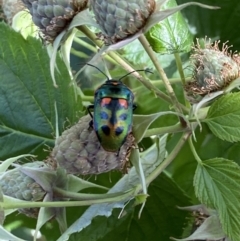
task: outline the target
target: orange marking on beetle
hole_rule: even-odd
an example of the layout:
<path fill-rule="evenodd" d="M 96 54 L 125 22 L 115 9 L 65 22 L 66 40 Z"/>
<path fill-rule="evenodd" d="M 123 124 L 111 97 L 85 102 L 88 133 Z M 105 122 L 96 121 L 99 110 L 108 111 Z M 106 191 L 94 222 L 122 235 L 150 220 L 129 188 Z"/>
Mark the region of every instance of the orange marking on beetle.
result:
<path fill-rule="evenodd" d="M 128 104 L 127 100 L 123 99 L 120 99 L 118 100 L 120 105 L 126 109 L 128 108 Z"/>
<path fill-rule="evenodd" d="M 103 98 L 101 101 L 101 105 L 102 107 L 109 104 L 110 103 L 112 99 L 107 97 L 108 98 Z"/>

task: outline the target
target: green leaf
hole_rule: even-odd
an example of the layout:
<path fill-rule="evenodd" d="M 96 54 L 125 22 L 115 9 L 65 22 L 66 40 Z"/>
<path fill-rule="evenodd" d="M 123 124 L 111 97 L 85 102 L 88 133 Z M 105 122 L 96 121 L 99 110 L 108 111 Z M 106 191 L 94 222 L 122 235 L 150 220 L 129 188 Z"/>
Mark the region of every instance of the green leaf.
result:
<path fill-rule="evenodd" d="M 63 62 L 59 58 L 57 63 L 59 70 L 56 77 L 58 88 L 54 88 L 51 78 L 49 67 L 49 58 L 46 49 L 44 49 L 40 41 L 32 38 L 24 39 L 19 32 L 18 34 L 5 24 L 1 23 L 0 26 L 0 123 L 0 142 L 1 150 L 0 159 L 28 153 L 36 154 L 40 157 L 44 157 L 49 153 L 43 152 L 43 146 L 48 145 L 53 146 L 54 142 L 54 136 L 56 132 L 56 124 L 57 122 L 61 133 L 68 119 L 68 124 L 76 122 L 83 108 L 81 98 L 75 96 L 75 91 L 68 72 Z M 57 113 L 54 109 L 56 104 Z"/>
<path fill-rule="evenodd" d="M 0 210 L 0 225 L 2 226 L 4 222 L 5 218 L 5 216 L 6 216 L 4 211 L 1 207 Z M 3 202 L 4 198 L 4 196 L 2 195 L 4 195 L 1 188 L 0 189 L 0 202 Z"/>
<path fill-rule="evenodd" d="M 109 189 L 103 186 L 99 185 L 98 185 L 83 179 L 71 174 L 68 174 L 68 179 L 67 183 L 68 187 L 68 191 L 74 192 L 78 192 L 83 189 L 88 188 L 94 187 L 96 188 L 100 188 L 106 190 L 108 190 Z"/>
<path fill-rule="evenodd" d="M 213 215 L 204 220 L 204 221 L 196 231 L 188 237 L 187 238 L 179 239 L 175 239 L 173 240 L 182 241 L 186 241 L 193 240 L 191 241 L 198 240 L 220 240 L 226 237 L 222 230 L 219 220 L 218 216 L 216 214 L 214 215 Z"/>
<path fill-rule="evenodd" d="M 25 39 L 26 38 L 29 36 L 39 38 L 39 32 L 38 27 L 34 24 L 32 20 L 32 16 L 29 11 L 26 11 L 26 9 L 22 9 L 22 11 L 16 13 L 13 18 L 12 21 L 12 28 L 17 32 L 21 32 L 21 33 Z"/>
<path fill-rule="evenodd" d="M 90 225 L 79 233 L 72 234 L 69 238 L 70 241 L 81 240 L 101 241 L 112 240 L 118 241 L 125 240 L 136 240 L 141 241 L 146 240 L 157 241 L 161 240 L 165 241 L 170 240 L 170 236 L 181 236 L 184 227 L 186 223 L 186 218 L 190 214 L 178 209 L 177 206 L 181 206 L 190 203 L 188 198 L 172 179 L 163 172 L 149 187 L 149 191 L 150 197 L 148 198 L 140 219 L 138 218 L 139 206 L 133 207 L 131 202 L 123 212 L 123 216 L 119 219 L 120 210 L 116 208 L 112 215 L 108 218 L 101 216 L 95 217 Z"/>
<path fill-rule="evenodd" d="M 132 164 L 135 168 L 137 174 L 141 182 L 143 193 L 143 194 L 147 194 L 147 188 L 146 184 L 145 177 L 142 164 L 141 161 L 141 159 L 139 157 L 139 149 L 136 149 L 132 150 L 130 158 Z"/>
<path fill-rule="evenodd" d="M 199 163 L 195 174 L 194 180 L 194 184 L 195 190 L 196 195 L 201 202 L 209 207 L 217 210 L 219 217 L 224 233 L 233 241 L 238 241 L 240 234 L 239 228 L 240 224 L 240 219 L 238 214 L 240 213 L 240 206 L 239 202 L 240 198 L 240 167 L 235 163 L 229 160 L 221 158 L 216 158 L 203 161 L 200 165 Z"/>
<path fill-rule="evenodd" d="M 123 56 L 134 65 L 136 69 L 139 68 L 149 68 L 154 71 L 155 67 L 148 55 L 139 41 L 134 41 L 123 47 L 124 48 L 124 52 L 122 56 Z M 156 53 L 157 58 L 160 63 L 161 61 L 161 65 L 164 69 L 168 77 L 179 77 L 179 73 L 177 70 L 176 62 L 174 54 L 166 54 Z M 180 53 L 180 56 L 183 62 L 183 66 L 185 70 L 185 74 L 187 75 L 191 75 L 193 71 L 188 70 L 187 67 L 189 67 L 188 55 L 185 53 Z M 148 90 L 143 86 L 141 85 L 139 86 L 143 89 L 139 89 L 140 93 L 143 91 L 147 93 Z M 150 79 L 159 78 L 158 74 L 156 72 L 154 77 L 151 75 L 148 76 L 152 78 Z M 163 87 L 163 83 L 159 84 Z M 144 98 L 145 101 L 148 98 Z M 143 103 L 141 102 L 141 104 L 145 104 Z M 155 104 L 156 106 L 156 102 L 154 102 Z M 152 109 L 152 106 L 148 106 L 151 107 Z M 139 97 L 141 97 L 140 94 Z"/>
<path fill-rule="evenodd" d="M 0 173 L 4 173 L 9 167 L 10 166 L 15 162 L 22 158 L 29 157 L 35 157 L 32 155 L 24 154 L 26 155 L 22 155 L 14 157 L 4 160 L 5 161 L 0 164 Z"/>
<path fill-rule="evenodd" d="M 67 29 L 66 27 L 62 32 L 60 32 L 56 38 L 53 43 L 53 50 L 51 56 L 50 65 L 50 69 L 53 82 L 56 87 L 58 85 L 57 84 L 54 71 L 56 66 L 59 67 L 57 62 L 56 64 L 57 51 L 62 44 L 63 46 L 62 52 L 64 61 L 69 69 L 69 71 L 71 71 L 70 66 L 70 51 L 73 39 L 73 37 L 76 33 L 75 29 L 74 31 L 73 31 L 74 27 L 79 27 L 83 25 L 88 25 L 96 27 L 100 26 L 95 22 L 88 9 L 85 9 L 74 16 L 69 25 Z M 72 36 L 71 36 L 69 40 L 68 38 L 72 33 L 72 31 L 74 32 Z"/>
<path fill-rule="evenodd" d="M 36 240 L 37 235 L 43 225 L 47 223 L 47 222 L 55 217 L 57 220 L 58 214 L 58 213 L 63 212 L 65 212 L 65 208 L 56 208 L 45 207 L 41 207 L 38 214 L 37 223 L 35 229 L 34 236 L 34 240 Z M 47 195 L 44 197 L 43 202 L 52 201 L 51 194 L 50 196 L 48 192 Z M 65 226 L 63 225 L 66 224 L 65 220 L 62 220 L 62 222 L 59 226 L 59 227 L 61 231 L 61 226 Z"/>
<path fill-rule="evenodd" d="M 197 167 L 197 163 L 193 155 L 188 142 L 186 142 L 184 146 L 181 149 L 181 150 L 175 158 L 174 160 L 168 168 L 168 170 L 171 174 L 174 179 L 178 184 L 191 198 L 195 204 L 199 202 L 195 195 L 193 184 L 194 174 Z M 215 155 L 207 156 L 207 158 L 203 158 L 201 150 L 208 150 L 203 154 L 211 154 L 211 152 L 214 152 L 214 147 L 210 148 L 209 147 L 212 142 L 208 140 L 209 136 L 213 136 L 212 135 L 206 125 L 204 124 L 201 132 L 198 128 L 195 133 L 197 141 L 194 143 L 195 149 L 199 151 L 198 153 L 201 159 L 208 159 L 216 157 Z M 183 134 L 179 133 L 170 138 L 167 146 L 167 150 L 171 153 L 171 152 Z M 220 140 L 220 139 L 215 137 L 215 139 Z"/>
<path fill-rule="evenodd" d="M 229 148 L 225 148 L 224 156 L 222 157 L 233 160 L 234 161 L 240 165 L 240 151 L 239 153 L 240 147 L 240 142 L 236 142 L 238 143 L 228 143 L 231 144 L 227 147 Z"/>
<path fill-rule="evenodd" d="M 176 112 L 168 111 L 164 112 L 161 112 L 149 115 L 134 115 L 133 118 L 134 122 L 133 129 L 134 136 L 137 143 L 141 141 L 145 134 L 148 128 L 151 124 L 153 122 L 159 117 L 165 115 L 171 114 L 175 115 L 180 116 L 188 122 L 188 120 L 182 115 Z"/>
<path fill-rule="evenodd" d="M 132 164 L 135 168 L 137 174 L 139 178 L 141 183 L 142 193 L 138 194 L 135 198 L 136 199 L 136 203 L 138 203 L 139 204 L 142 200 L 142 207 L 139 212 L 139 218 L 141 215 L 141 213 L 145 205 L 146 200 L 148 196 L 147 191 L 146 179 L 145 178 L 143 167 L 141 160 L 139 157 L 139 149 L 133 149 L 130 158 Z"/>
<path fill-rule="evenodd" d="M 18 241 L 24 241 L 24 240 L 17 237 L 12 234 L 1 226 L 0 227 L 0 234 L 1 240 L 5 240 Z"/>
<path fill-rule="evenodd" d="M 145 35 L 154 51 L 158 53 L 165 53 L 184 52 L 189 52 L 191 49 L 193 37 L 189 30 L 186 22 L 181 13 L 182 12 L 178 12 L 161 21 L 159 24 L 154 25 Z M 175 0 L 172 0 L 167 2 L 164 6 L 165 9 L 176 7 L 177 5 Z"/>
<path fill-rule="evenodd" d="M 219 6 L 221 10 L 213 11 L 209 11 L 208 9 L 200 8 L 196 6 L 192 6 L 191 9 L 186 8 L 182 10 L 190 25 L 192 32 L 197 35 L 198 38 L 207 36 L 213 39 L 221 39 L 221 43 L 228 41 L 234 46 L 234 50 L 240 49 L 239 29 L 237 28 L 240 10 L 240 4 L 239 0 L 220 0 L 222 1 L 216 0 L 201 0 L 202 3 L 210 4 L 214 6 Z M 177 0 L 178 4 L 181 4 L 189 2 L 189 0 Z"/>
<path fill-rule="evenodd" d="M 127 44 L 129 45 L 124 46 L 124 51 L 123 55 L 126 59 L 130 61 L 136 66 L 136 65 L 141 67 L 141 66 L 150 68 L 154 68 L 154 65 L 148 55 L 139 41 L 134 41 L 134 42 Z M 165 55 L 157 54 L 158 60 L 159 58 L 162 63 L 162 67 L 165 68 L 172 64 L 171 69 L 172 70 L 174 70 L 175 65 L 173 67 L 173 63 L 175 64 L 175 60 L 173 55 Z M 172 73 L 174 71 L 171 71 L 171 75 Z"/>
<path fill-rule="evenodd" d="M 109 217 L 113 215 L 114 209 L 119 208 L 124 208 L 127 201 L 130 201 L 125 199 L 124 201 L 119 201 L 114 203 L 110 203 L 94 205 L 90 206 L 80 218 L 68 228 L 66 232 L 57 240 L 62 241 L 68 240 L 68 236 L 72 235 L 74 233 L 79 232 L 89 226 L 94 220 L 100 216 L 104 216 L 104 220 Z M 167 135 L 165 135 L 154 145 L 143 153 L 140 153 L 141 162 L 143 169 L 145 177 L 148 177 L 164 159 L 166 156 L 166 143 Z M 135 187 L 140 184 L 140 180 L 135 167 L 132 167 L 129 172 L 129 173 L 125 175 L 112 187 L 108 193 L 125 192 Z"/>
<path fill-rule="evenodd" d="M 203 122 L 206 122 L 210 129 L 213 133 L 215 135 L 221 139 L 224 140 L 231 142 L 235 142 L 240 141 L 240 93 L 230 93 L 220 98 L 212 104 L 208 112 L 207 117 Z"/>

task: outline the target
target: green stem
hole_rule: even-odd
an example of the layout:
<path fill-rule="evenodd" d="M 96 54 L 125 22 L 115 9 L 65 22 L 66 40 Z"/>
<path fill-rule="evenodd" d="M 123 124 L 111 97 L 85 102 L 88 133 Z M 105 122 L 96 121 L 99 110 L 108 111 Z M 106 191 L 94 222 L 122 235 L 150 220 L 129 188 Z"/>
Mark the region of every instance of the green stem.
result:
<path fill-rule="evenodd" d="M 138 72 L 133 72 L 132 75 L 133 75 L 146 87 L 150 90 L 154 92 L 158 97 L 169 103 L 172 103 L 170 97 L 158 89 L 158 88 L 151 84 L 151 82 L 142 77 Z M 130 72 L 135 70 L 129 65 L 131 64 L 128 63 L 120 57 L 117 53 L 113 52 L 108 52 L 108 55 L 113 59 L 127 71 Z M 97 40 L 97 39 L 96 35 L 89 30 L 86 26 L 81 26 L 77 28 L 81 31 L 95 43 L 98 47 L 102 47 L 103 43 L 102 41 Z M 187 113 L 189 113 L 189 109 L 183 105 L 181 104 L 179 104 L 182 109 Z"/>
<path fill-rule="evenodd" d="M 133 72 L 132 75 L 133 75 L 147 88 L 151 91 L 153 91 L 156 95 L 157 96 L 169 103 L 171 103 L 171 100 L 168 95 L 167 95 L 161 91 L 156 87 L 152 84 L 150 80 L 146 79 L 137 72 Z M 115 59 L 123 68 L 129 72 L 131 72 L 135 70 L 124 60 L 120 56 L 113 52 L 109 52 L 111 53 L 108 53 L 111 57 Z"/>
<path fill-rule="evenodd" d="M 176 111 L 182 114 L 183 112 L 179 102 L 178 102 L 177 98 L 169 81 L 166 75 L 157 58 L 157 57 L 152 49 L 149 45 L 149 43 L 144 35 L 142 35 L 138 38 L 144 48 L 152 61 L 162 80 L 169 95 L 172 103 L 173 104 Z"/>
<path fill-rule="evenodd" d="M 97 51 L 96 47 L 93 46 L 85 41 L 84 41 L 81 39 L 75 37 L 74 40 L 74 41 L 80 45 L 81 45 L 86 48 L 90 50 L 95 53 L 97 53 Z M 106 55 L 105 55 L 102 57 L 111 63 L 116 65 L 117 64 L 110 56 Z M 70 51 L 72 52 L 70 53 L 72 53 L 80 57 L 81 57 L 81 53 L 78 53 L 80 52 L 74 49 Z"/>
<path fill-rule="evenodd" d="M 162 135 L 167 133 L 171 134 L 169 133 L 175 133 L 182 132 L 190 129 L 188 128 L 182 127 L 182 126 L 179 122 L 178 124 L 170 126 L 165 127 L 157 128 L 148 129 L 144 135 L 144 138 L 149 137 L 155 135 Z"/>
<path fill-rule="evenodd" d="M 181 84 L 182 82 L 181 78 L 172 78 L 168 80 L 171 82 L 169 83 L 174 84 Z M 161 80 L 151 80 L 151 83 L 155 86 L 160 86 L 164 84 Z M 185 82 L 189 82 L 191 79 L 191 77 L 188 77 L 184 79 L 187 81 Z"/>
<path fill-rule="evenodd" d="M 93 96 L 89 96 L 83 95 L 81 97 L 82 101 L 94 102 L 92 101 L 94 101 L 94 97 Z"/>
<path fill-rule="evenodd" d="M 188 139 L 190 140 L 188 140 L 190 148 L 195 158 L 195 160 L 199 163 L 197 164 L 202 164 L 202 160 L 201 159 L 198 155 L 192 141 L 192 137 L 190 138 Z"/>
<path fill-rule="evenodd" d="M 185 86 L 186 82 L 182 66 L 182 62 L 180 57 L 179 54 L 180 53 L 174 53 L 174 55 L 178 71 L 180 75 L 183 86 L 184 84 Z"/>
<path fill-rule="evenodd" d="M 147 88 L 153 92 L 158 97 L 164 100 L 169 103 L 173 103 L 171 101 L 171 98 L 163 92 L 158 89 L 157 87 L 152 84 L 150 80 L 145 78 L 142 76 L 137 72 L 133 72 L 132 75 L 133 75 Z M 110 52 L 109 55 L 114 59 L 125 69 L 129 72 L 131 72 L 135 70 L 128 64 L 119 56 L 115 53 L 114 52 Z M 179 106 L 187 113 L 189 113 L 189 109 L 183 105 L 179 103 Z"/>
<path fill-rule="evenodd" d="M 73 48 L 71 48 L 70 52 L 71 54 L 76 56 L 80 58 L 87 58 L 87 55 L 86 54 L 79 51 Z"/>
<path fill-rule="evenodd" d="M 64 198 L 69 198 L 75 200 L 83 201 L 84 200 L 94 200 L 105 199 L 105 200 L 109 198 L 116 198 L 122 195 L 122 193 L 110 193 L 98 194 L 78 193 L 65 190 L 64 190 L 60 188 L 55 187 L 53 188 L 54 196 Z"/>
<path fill-rule="evenodd" d="M 206 106 L 208 107 L 203 107 L 198 110 L 197 115 L 199 119 L 204 120 L 207 116 L 210 106 Z"/>
<path fill-rule="evenodd" d="M 186 83 L 186 81 L 184 73 L 182 66 L 182 63 L 179 53 L 174 53 L 176 63 L 178 71 L 180 75 L 183 87 Z M 190 104 L 186 99 L 185 97 L 185 105 L 189 108 L 190 108 Z"/>
<path fill-rule="evenodd" d="M 162 173 L 166 168 L 175 158 L 184 145 L 191 134 L 191 132 L 187 132 L 189 133 L 184 133 L 181 138 L 178 142 L 175 147 L 165 160 L 162 162 L 160 164 L 146 179 L 146 185 L 148 185 Z M 139 193 L 142 189 L 142 186 L 139 184 L 136 189 L 135 192 L 135 193 Z"/>
<path fill-rule="evenodd" d="M 87 27 L 83 25 L 81 26 L 76 27 L 89 38 L 96 46 L 101 47 L 102 47 L 104 43 L 100 40 L 98 40 L 96 35 L 87 28 Z"/>
<path fill-rule="evenodd" d="M 30 208 L 39 207 L 64 207 L 83 206 L 89 206 L 95 204 L 110 203 L 119 202 L 124 200 L 127 199 L 127 200 L 133 197 L 135 192 L 135 189 L 132 190 L 117 197 L 108 198 L 95 200 L 93 199 L 81 201 L 66 201 L 38 202 L 30 202 L 26 201 L 16 202 L 0 202 L 0 208 L 5 210 L 8 209 Z"/>
<path fill-rule="evenodd" d="M 80 38 L 74 37 L 74 42 L 75 42 L 84 47 L 92 51 L 93 52 L 97 53 L 97 49 L 93 46 L 85 41 L 84 41 Z"/>

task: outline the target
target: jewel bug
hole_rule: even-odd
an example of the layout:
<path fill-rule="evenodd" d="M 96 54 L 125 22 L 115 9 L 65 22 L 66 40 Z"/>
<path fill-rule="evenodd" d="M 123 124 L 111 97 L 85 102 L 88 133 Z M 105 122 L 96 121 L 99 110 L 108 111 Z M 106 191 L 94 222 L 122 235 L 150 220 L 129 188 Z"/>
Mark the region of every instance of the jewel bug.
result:
<path fill-rule="evenodd" d="M 96 68 L 103 74 L 107 77 L 107 81 L 103 84 L 95 91 L 94 98 L 94 104 L 88 106 L 88 111 L 93 120 L 89 124 L 95 131 L 99 141 L 101 145 L 106 151 L 113 152 L 119 152 L 120 148 L 124 143 L 128 135 L 132 131 L 133 111 L 137 106 L 133 103 L 134 99 L 134 94 L 126 85 L 121 82 L 121 78 L 122 79 L 133 72 L 128 73 L 119 79 L 120 80 L 109 79 L 108 76 L 95 66 L 88 64 L 89 65 Z M 139 71 L 146 71 L 144 70 L 136 70 L 132 72 Z M 93 110 L 93 114 L 92 116 L 91 110 Z"/>

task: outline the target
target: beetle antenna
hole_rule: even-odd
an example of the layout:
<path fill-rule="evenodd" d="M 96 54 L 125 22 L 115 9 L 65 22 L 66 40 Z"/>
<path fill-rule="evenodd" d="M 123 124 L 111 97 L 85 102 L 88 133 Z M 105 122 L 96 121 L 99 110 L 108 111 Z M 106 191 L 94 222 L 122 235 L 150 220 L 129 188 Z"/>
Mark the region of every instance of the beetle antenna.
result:
<path fill-rule="evenodd" d="M 142 70 L 135 70 L 128 73 L 120 78 L 119 81 L 125 77 L 135 72 L 141 72 L 142 71 L 147 72 L 152 74 L 154 73 L 150 71 L 146 69 L 147 70 L 140 69 Z"/>
<path fill-rule="evenodd" d="M 107 77 L 107 80 L 111 80 L 109 78 L 102 70 L 95 66 L 91 64 L 87 63 L 85 64 L 95 68 L 100 71 L 103 75 Z"/>

